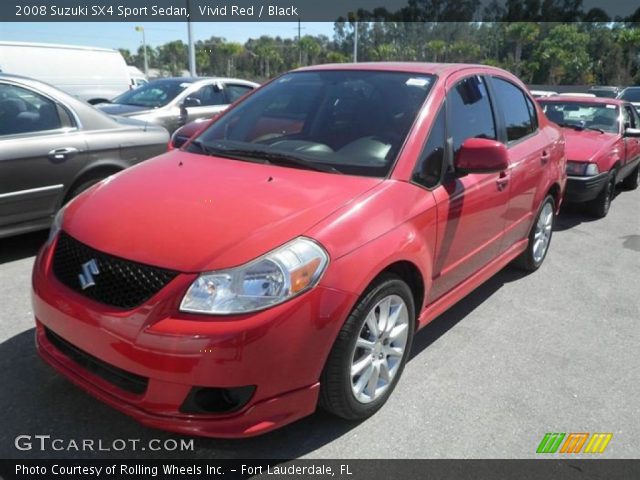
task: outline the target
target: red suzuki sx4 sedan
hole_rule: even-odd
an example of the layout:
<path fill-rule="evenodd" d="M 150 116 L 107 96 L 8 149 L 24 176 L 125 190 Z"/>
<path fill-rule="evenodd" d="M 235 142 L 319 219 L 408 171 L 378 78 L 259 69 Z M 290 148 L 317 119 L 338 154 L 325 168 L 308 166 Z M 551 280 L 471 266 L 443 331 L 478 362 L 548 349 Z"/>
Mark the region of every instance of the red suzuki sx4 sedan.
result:
<path fill-rule="evenodd" d="M 182 147 L 108 178 L 79 196 L 57 215 L 49 239 L 36 260 L 33 273 L 33 297 L 38 351 L 49 364 L 92 395 L 148 426 L 189 434 L 217 437 L 243 437 L 261 434 L 310 414 L 319 406 L 345 419 L 366 419 L 383 405 L 400 379 L 415 332 L 512 261 L 531 271 L 539 267 L 546 256 L 566 179 L 563 135 L 557 125 L 550 123 L 519 80 L 503 70 L 485 66 L 405 63 L 313 66 L 284 74 L 239 101 Z"/>

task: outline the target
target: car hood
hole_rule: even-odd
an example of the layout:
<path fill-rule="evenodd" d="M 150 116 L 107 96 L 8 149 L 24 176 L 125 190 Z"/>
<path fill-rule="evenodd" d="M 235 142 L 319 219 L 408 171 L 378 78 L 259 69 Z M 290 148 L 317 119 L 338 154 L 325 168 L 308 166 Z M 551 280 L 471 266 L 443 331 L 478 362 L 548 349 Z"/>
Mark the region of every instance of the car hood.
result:
<path fill-rule="evenodd" d="M 604 133 L 592 130 L 577 130 L 569 128 L 563 128 L 563 132 L 566 140 L 565 148 L 567 159 L 573 161 L 594 161 L 601 153 L 609 151 L 615 143 L 619 136 L 618 134 Z"/>
<path fill-rule="evenodd" d="M 137 165 L 102 182 L 80 196 L 68 205 L 65 215 L 63 229 L 78 240 L 100 251 L 142 263 L 185 272 L 199 272 L 227 268 L 243 264 L 299 236 L 343 206 L 383 181 L 379 179 L 326 173 L 225 159 L 178 151 L 174 151 Z"/>
<path fill-rule="evenodd" d="M 96 104 L 96 108 L 110 115 L 114 115 L 127 116 L 139 114 L 152 110 L 148 107 L 121 104 L 109 103 L 102 103 L 97 105 Z"/>

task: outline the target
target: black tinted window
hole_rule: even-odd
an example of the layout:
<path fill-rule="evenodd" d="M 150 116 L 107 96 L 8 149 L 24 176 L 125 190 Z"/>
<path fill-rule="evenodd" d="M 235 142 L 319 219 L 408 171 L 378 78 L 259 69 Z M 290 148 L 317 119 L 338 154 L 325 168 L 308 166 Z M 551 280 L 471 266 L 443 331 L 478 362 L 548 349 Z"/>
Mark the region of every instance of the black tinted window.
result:
<path fill-rule="evenodd" d="M 495 88 L 496 96 L 501 105 L 504 116 L 508 141 L 515 141 L 533 132 L 534 128 L 531 118 L 531 113 L 530 108 L 527 103 L 525 95 L 522 90 L 511 83 L 502 79 L 494 77 L 493 84 Z"/>
<path fill-rule="evenodd" d="M 445 136 L 446 132 L 445 111 L 442 107 L 429 133 L 429 136 L 417 164 L 413 176 L 413 181 L 429 188 L 438 184 L 441 177 L 442 170 L 444 165 L 446 140 Z"/>
<path fill-rule="evenodd" d="M 456 153 L 467 138 L 479 138 L 496 139 L 496 132 L 494 119 L 486 87 L 482 79 L 474 76 L 460 82 L 447 96 L 447 100 L 451 114 L 450 123 L 451 135 L 453 143 L 454 153 Z"/>
<path fill-rule="evenodd" d="M 52 101 L 30 90 L 12 85 L 6 84 L 0 84 L 0 135 L 7 135 L 37 132 L 57 129 L 62 127 L 61 121 L 56 104 Z"/>
<path fill-rule="evenodd" d="M 620 96 L 621 99 L 631 102 L 640 102 L 640 88 L 628 88 L 624 90 Z"/>

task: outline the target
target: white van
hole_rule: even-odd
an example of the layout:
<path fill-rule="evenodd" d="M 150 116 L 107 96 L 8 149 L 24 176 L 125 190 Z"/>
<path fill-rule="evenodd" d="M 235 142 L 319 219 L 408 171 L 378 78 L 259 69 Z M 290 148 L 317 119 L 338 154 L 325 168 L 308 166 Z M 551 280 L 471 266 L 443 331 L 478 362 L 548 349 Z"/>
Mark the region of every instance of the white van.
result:
<path fill-rule="evenodd" d="M 124 59 L 118 50 L 79 46 L 0 41 L 0 72 L 26 76 L 51 84 L 72 95 L 93 104 L 108 101 L 132 87 L 131 77 Z"/>

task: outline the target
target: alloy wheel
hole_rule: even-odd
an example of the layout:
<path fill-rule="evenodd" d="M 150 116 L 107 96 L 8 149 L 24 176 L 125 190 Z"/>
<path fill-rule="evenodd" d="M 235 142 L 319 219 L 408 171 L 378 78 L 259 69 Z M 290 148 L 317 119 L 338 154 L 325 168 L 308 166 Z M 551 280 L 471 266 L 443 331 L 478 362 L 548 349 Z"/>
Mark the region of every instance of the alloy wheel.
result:
<path fill-rule="evenodd" d="M 401 366 L 407 345 L 409 330 L 409 316 L 406 303 L 399 295 L 388 295 L 382 299 L 368 312 L 353 348 L 350 371 L 352 394 L 361 403 L 370 403 L 379 398 L 388 389 Z"/>
<path fill-rule="evenodd" d="M 549 245 L 552 232 L 553 222 L 553 216 L 554 214 L 552 204 L 547 202 L 542 209 L 538 217 L 534 234 L 533 254 L 533 258 L 536 263 L 541 262 L 545 255 Z"/>

